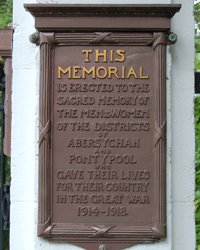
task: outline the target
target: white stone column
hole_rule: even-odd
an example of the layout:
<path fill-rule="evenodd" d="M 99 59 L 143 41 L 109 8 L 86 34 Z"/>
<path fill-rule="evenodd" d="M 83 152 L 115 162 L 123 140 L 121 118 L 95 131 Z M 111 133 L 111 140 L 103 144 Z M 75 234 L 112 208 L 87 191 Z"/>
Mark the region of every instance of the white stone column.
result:
<path fill-rule="evenodd" d="M 195 242 L 194 233 L 195 229 L 194 220 L 194 183 L 194 155 L 195 151 L 194 144 L 194 114 L 193 110 L 194 88 L 194 40 L 193 1 L 180 1 L 174 0 L 173 3 L 182 3 L 181 12 L 172 19 L 172 29 L 178 36 L 177 44 L 170 49 L 172 58 L 171 77 L 171 104 L 172 134 L 171 159 L 172 193 L 172 204 L 171 208 L 172 216 L 172 249 L 174 250 L 185 249 L 183 250 L 195 249 Z"/>

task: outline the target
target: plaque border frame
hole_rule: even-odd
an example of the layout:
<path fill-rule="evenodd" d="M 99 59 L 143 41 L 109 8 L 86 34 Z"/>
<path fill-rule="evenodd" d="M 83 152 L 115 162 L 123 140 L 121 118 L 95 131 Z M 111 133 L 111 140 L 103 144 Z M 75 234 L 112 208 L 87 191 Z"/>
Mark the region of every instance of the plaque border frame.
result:
<path fill-rule="evenodd" d="M 132 241 L 142 242 L 150 240 L 155 240 L 164 237 L 166 233 L 165 188 L 164 182 L 165 178 L 165 127 L 166 123 L 165 100 L 165 66 L 166 68 L 165 57 L 166 35 L 163 33 L 155 33 L 152 35 L 145 33 L 140 34 L 138 43 L 138 35 L 131 34 L 124 39 L 123 43 L 128 45 L 133 44 L 144 46 L 151 46 L 154 51 L 155 63 L 157 67 L 155 78 L 155 96 L 157 96 L 154 109 L 155 113 L 154 142 L 155 147 L 154 152 L 155 171 L 158 178 L 158 183 L 154 183 L 154 190 L 158 193 L 154 196 L 161 198 L 156 201 L 157 205 L 155 208 L 155 216 L 152 221 L 152 225 L 146 226 L 127 226 L 126 224 L 118 226 L 115 224 L 104 225 L 86 224 L 81 223 L 75 226 L 73 223 L 57 224 L 51 224 L 51 184 L 52 178 L 51 174 L 52 170 L 51 151 L 51 123 L 52 75 L 53 46 L 73 44 L 80 41 L 84 37 L 82 44 L 87 44 L 94 40 L 95 33 L 87 33 L 79 34 L 74 40 L 70 39 L 72 35 L 69 33 L 65 34 L 41 33 L 40 36 L 41 61 L 40 96 L 40 131 L 39 146 L 40 164 L 39 168 L 40 172 L 40 187 L 39 204 L 40 217 L 38 227 L 38 235 L 49 237 L 59 240 L 66 239 L 70 241 L 86 241 L 95 242 L 100 238 L 104 238 L 104 242 L 121 241 Z M 115 45 L 116 40 L 108 41 L 101 40 L 97 45 Z M 119 34 L 109 33 L 117 39 L 123 39 Z M 104 31 L 96 36 L 104 36 Z M 46 197 L 46 205 L 43 198 Z"/>
<path fill-rule="evenodd" d="M 100 28 L 86 27 L 82 28 L 83 33 L 78 33 L 80 29 L 75 29 L 73 34 L 69 32 L 62 33 L 58 23 L 56 28 L 47 27 L 41 29 L 39 17 L 44 16 L 48 18 L 50 13 L 57 17 L 56 5 L 40 9 L 41 5 L 27 5 L 25 6 L 36 18 L 36 27 L 40 32 L 39 40 L 40 50 L 40 123 L 39 146 L 39 206 L 38 235 L 52 240 L 61 241 L 65 241 L 78 244 L 81 243 L 97 243 L 101 242 L 110 243 L 141 243 L 159 240 L 166 236 L 166 89 L 166 54 L 167 36 L 169 33 L 169 22 L 171 17 L 180 9 L 180 4 L 173 7 L 173 5 L 162 6 L 163 12 L 152 12 L 153 5 L 145 7 L 151 8 L 147 15 L 152 17 L 158 21 L 163 18 L 167 20 L 166 26 L 162 28 L 156 26 L 155 22 L 152 22 L 152 27 L 146 29 L 144 22 L 144 13 L 136 15 L 131 14 L 132 21 L 136 18 L 141 17 L 142 27 L 138 30 L 141 32 L 139 38 L 134 27 L 131 29 L 126 27 L 118 29 L 121 31 L 128 31 L 129 35 L 125 40 L 115 28 L 110 28 L 109 33 Z M 51 116 L 51 109 L 52 87 L 53 77 L 52 73 L 53 57 L 53 46 L 60 44 L 80 44 L 115 45 L 116 41 L 120 41 L 120 44 L 131 45 L 151 46 L 154 51 L 155 66 L 157 69 L 155 72 L 155 92 L 154 96 L 156 96 L 154 111 L 155 122 L 154 131 L 154 151 L 155 173 L 157 177 L 154 184 L 158 188 L 154 188 L 156 200 L 155 215 L 152 219 L 152 224 L 147 226 L 130 226 L 122 223 L 117 227 L 115 223 L 103 224 L 81 224 L 66 223 L 64 224 L 52 223 L 51 219 L 52 215 L 51 196 L 52 177 Z M 86 14 L 82 12 L 78 6 L 75 12 L 70 14 L 75 22 L 77 15 L 82 17 Z M 94 6 L 88 9 L 92 17 L 102 15 L 104 13 L 92 14 Z M 69 12 L 64 12 L 62 18 L 69 16 Z M 118 15 L 122 14 L 122 18 L 127 15 L 123 11 Z M 134 4 L 133 10 L 138 8 Z M 87 39 L 80 40 L 87 35 Z M 102 39 L 95 39 L 101 35 Z M 169 16 L 169 7 L 172 13 Z M 41 14 L 37 13 L 42 9 Z M 67 10 L 66 4 L 64 9 Z M 46 9 L 46 15 L 44 13 Z"/>

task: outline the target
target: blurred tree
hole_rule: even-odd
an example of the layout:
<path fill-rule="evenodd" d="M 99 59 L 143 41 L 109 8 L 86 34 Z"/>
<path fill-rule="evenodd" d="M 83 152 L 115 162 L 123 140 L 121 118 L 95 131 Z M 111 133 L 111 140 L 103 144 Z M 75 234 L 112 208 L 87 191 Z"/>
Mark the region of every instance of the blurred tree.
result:
<path fill-rule="evenodd" d="M 200 2 L 196 2 L 194 5 L 194 14 L 195 22 L 200 23 Z"/>
<path fill-rule="evenodd" d="M 7 28 L 8 24 L 12 22 L 12 11 L 13 1 L 11 0 L 0 0 L 0 28 Z"/>

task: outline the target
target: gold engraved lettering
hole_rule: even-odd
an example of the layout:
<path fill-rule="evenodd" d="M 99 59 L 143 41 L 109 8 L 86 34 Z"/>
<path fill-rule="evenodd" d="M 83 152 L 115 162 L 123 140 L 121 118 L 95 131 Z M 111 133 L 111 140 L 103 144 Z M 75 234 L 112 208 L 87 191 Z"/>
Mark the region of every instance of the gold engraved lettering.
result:
<path fill-rule="evenodd" d="M 89 55 L 90 57 L 90 54 L 94 51 L 90 49 L 88 50 L 82 50 L 82 53 L 85 54 L 85 58 L 84 62 L 90 62 Z"/>
<path fill-rule="evenodd" d="M 128 80 L 132 75 L 136 80 L 138 77 L 133 67 L 130 67 L 129 71 L 128 72 L 127 76 Z"/>
<path fill-rule="evenodd" d="M 144 76 L 146 75 L 143 75 L 143 66 L 140 66 L 139 70 L 140 74 L 140 79 L 149 79 L 149 76 L 148 75 Z"/>
<path fill-rule="evenodd" d="M 106 78 L 108 73 L 106 68 L 102 66 L 100 68 L 99 66 L 96 70 L 96 74 L 99 79 L 105 79 Z"/>
<path fill-rule="evenodd" d="M 110 67 L 108 73 L 108 78 L 111 79 L 112 79 L 113 75 L 114 76 L 118 79 L 119 79 L 118 73 L 118 69 L 115 67 Z"/>
<path fill-rule="evenodd" d="M 114 58 L 113 55 L 114 57 L 114 51 L 112 50 L 110 50 L 110 62 L 113 62 Z"/>
<path fill-rule="evenodd" d="M 149 77 L 148 75 L 144 76 L 143 73 L 143 67 L 139 65 L 139 70 L 135 70 L 137 69 L 133 67 L 128 68 L 128 69 L 124 66 L 118 67 L 117 70 L 112 66 L 105 67 L 101 66 L 97 67 L 94 66 L 90 68 L 86 68 L 85 66 L 81 66 L 75 65 L 77 66 L 70 66 L 66 68 L 64 68 L 60 66 L 58 66 L 58 76 L 57 74 L 58 79 L 62 79 L 62 75 L 64 75 L 69 79 L 86 79 L 87 75 L 88 77 L 90 74 L 92 79 L 96 79 L 96 77 L 100 79 L 110 78 L 111 75 L 117 79 L 128 79 L 130 78 L 147 80 Z"/>
<path fill-rule="evenodd" d="M 61 79 L 61 72 L 63 74 L 67 74 L 68 72 L 68 78 L 71 78 L 71 67 L 69 67 L 65 69 L 64 69 L 60 66 L 58 66 L 58 79 Z"/>
<path fill-rule="evenodd" d="M 117 51 L 109 50 L 111 51 L 107 50 L 103 50 L 101 51 L 99 50 L 95 50 L 95 62 L 100 62 L 100 58 L 104 59 L 101 61 L 105 63 L 108 61 L 111 62 L 115 61 L 116 62 L 121 62 L 125 61 L 125 51 L 123 50 L 115 50 Z M 114 58 L 114 53 L 116 53 L 116 58 Z"/>
<path fill-rule="evenodd" d="M 121 216 L 120 223 L 130 221 L 124 216 L 134 215 L 135 209 L 143 205 L 146 210 L 151 201 L 154 177 L 151 172 L 153 161 L 148 155 L 146 159 L 142 159 L 142 152 L 147 150 L 151 144 L 154 114 L 151 109 L 155 106 L 152 99 L 154 88 L 153 78 L 149 82 L 152 72 L 150 62 L 142 62 L 140 58 L 132 56 L 130 47 L 126 52 L 122 49 L 104 49 L 105 46 L 98 50 L 96 45 L 93 49 L 81 49 L 80 56 L 65 63 L 63 59 L 55 60 L 56 71 L 53 99 L 54 111 L 53 120 L 53 139 L 61 152 L 53 158 L 57 168 L 53 172 L 56 178 L 54 183 L 53 200 L 61 209 L 65 207 L 66 219 L 68 209 L 73 212 L 69 222 L 76 216 L 80 216 L 81 221 L 111 221 L 111 217 Z M 88 217 L 101 217 L 96 220 Z M 77 56 L 77 46 L 74 52 Z"/>
<path fill-rule="evenodd" d="M 125 79 L 125 73 L 126 67 L 124 66 L 122 66 L 121 71 L 121 79 Z"/>
<path fill-rule="evenodd" d="M 94 61 L 98 63 L 100 62 L 100 59 L 102 59 L 102 62 L 106 63 L 107 62 L 124 62 L 125 60 L 125 51 L 120 49 L 115 51 L 113 50 L 95 50 L 95 59 Z M 90 62 L 90 56 L 93 52 L 93 50 L 89 49 L 91 50 L 82 50 L 82 53 L 86 55 L 85 56 L 84 62 Z M 115 59 L 115 55 L 116 53 L 116 57 Z"/>
<path fill-rule="evenodd" d="M 82 68 L 79 66 L 74 66 L 72 72 L 72 78 L 75 79 L 79 79 L 83 77 L 79 75 L 76 75 L 80 72 L 78 71 Z"/>
<path fill-rule="evenodd" d="M 116 53 L 119 57 L 120 58 L 116 58 L 115 61 L 116 62 L 124 62 L 125 60 L 125 51 L 123 50 L 117 50 Z"/>
<path fill-rule="evenodd" d="M 101 61 L 106 62 L 107 62 L 107 50 L 101 50 L 103 51 L 97 50 L 95 50 L 95 62 L 99 62 L 99 58 L 100 58 L 104 59 Z"/>
<path fill-rule="evenodd" d="M 88 69 L 85 67 L 83 67 L 82 70 L 82 78 L 85 79 L 86 79 L 86 73 L 88 75 L 92 74 L 92 79 L 95 79 L 95 67 L 90 67 L 92 68 Z"/>

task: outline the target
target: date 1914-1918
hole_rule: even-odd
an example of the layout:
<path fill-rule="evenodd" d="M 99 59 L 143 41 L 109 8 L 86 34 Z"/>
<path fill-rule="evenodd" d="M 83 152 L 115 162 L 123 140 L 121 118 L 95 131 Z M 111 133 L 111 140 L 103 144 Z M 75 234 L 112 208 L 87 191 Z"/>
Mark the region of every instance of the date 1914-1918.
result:
<path fill-rule="evenodd" d="M 113 207 L 101 208 L 94 206 L 96 207 L 78 207 L 78 216 L 97 216 L 101 215 L 110 216 L 127 216 L 128 214 L 126 207 Z"/>

